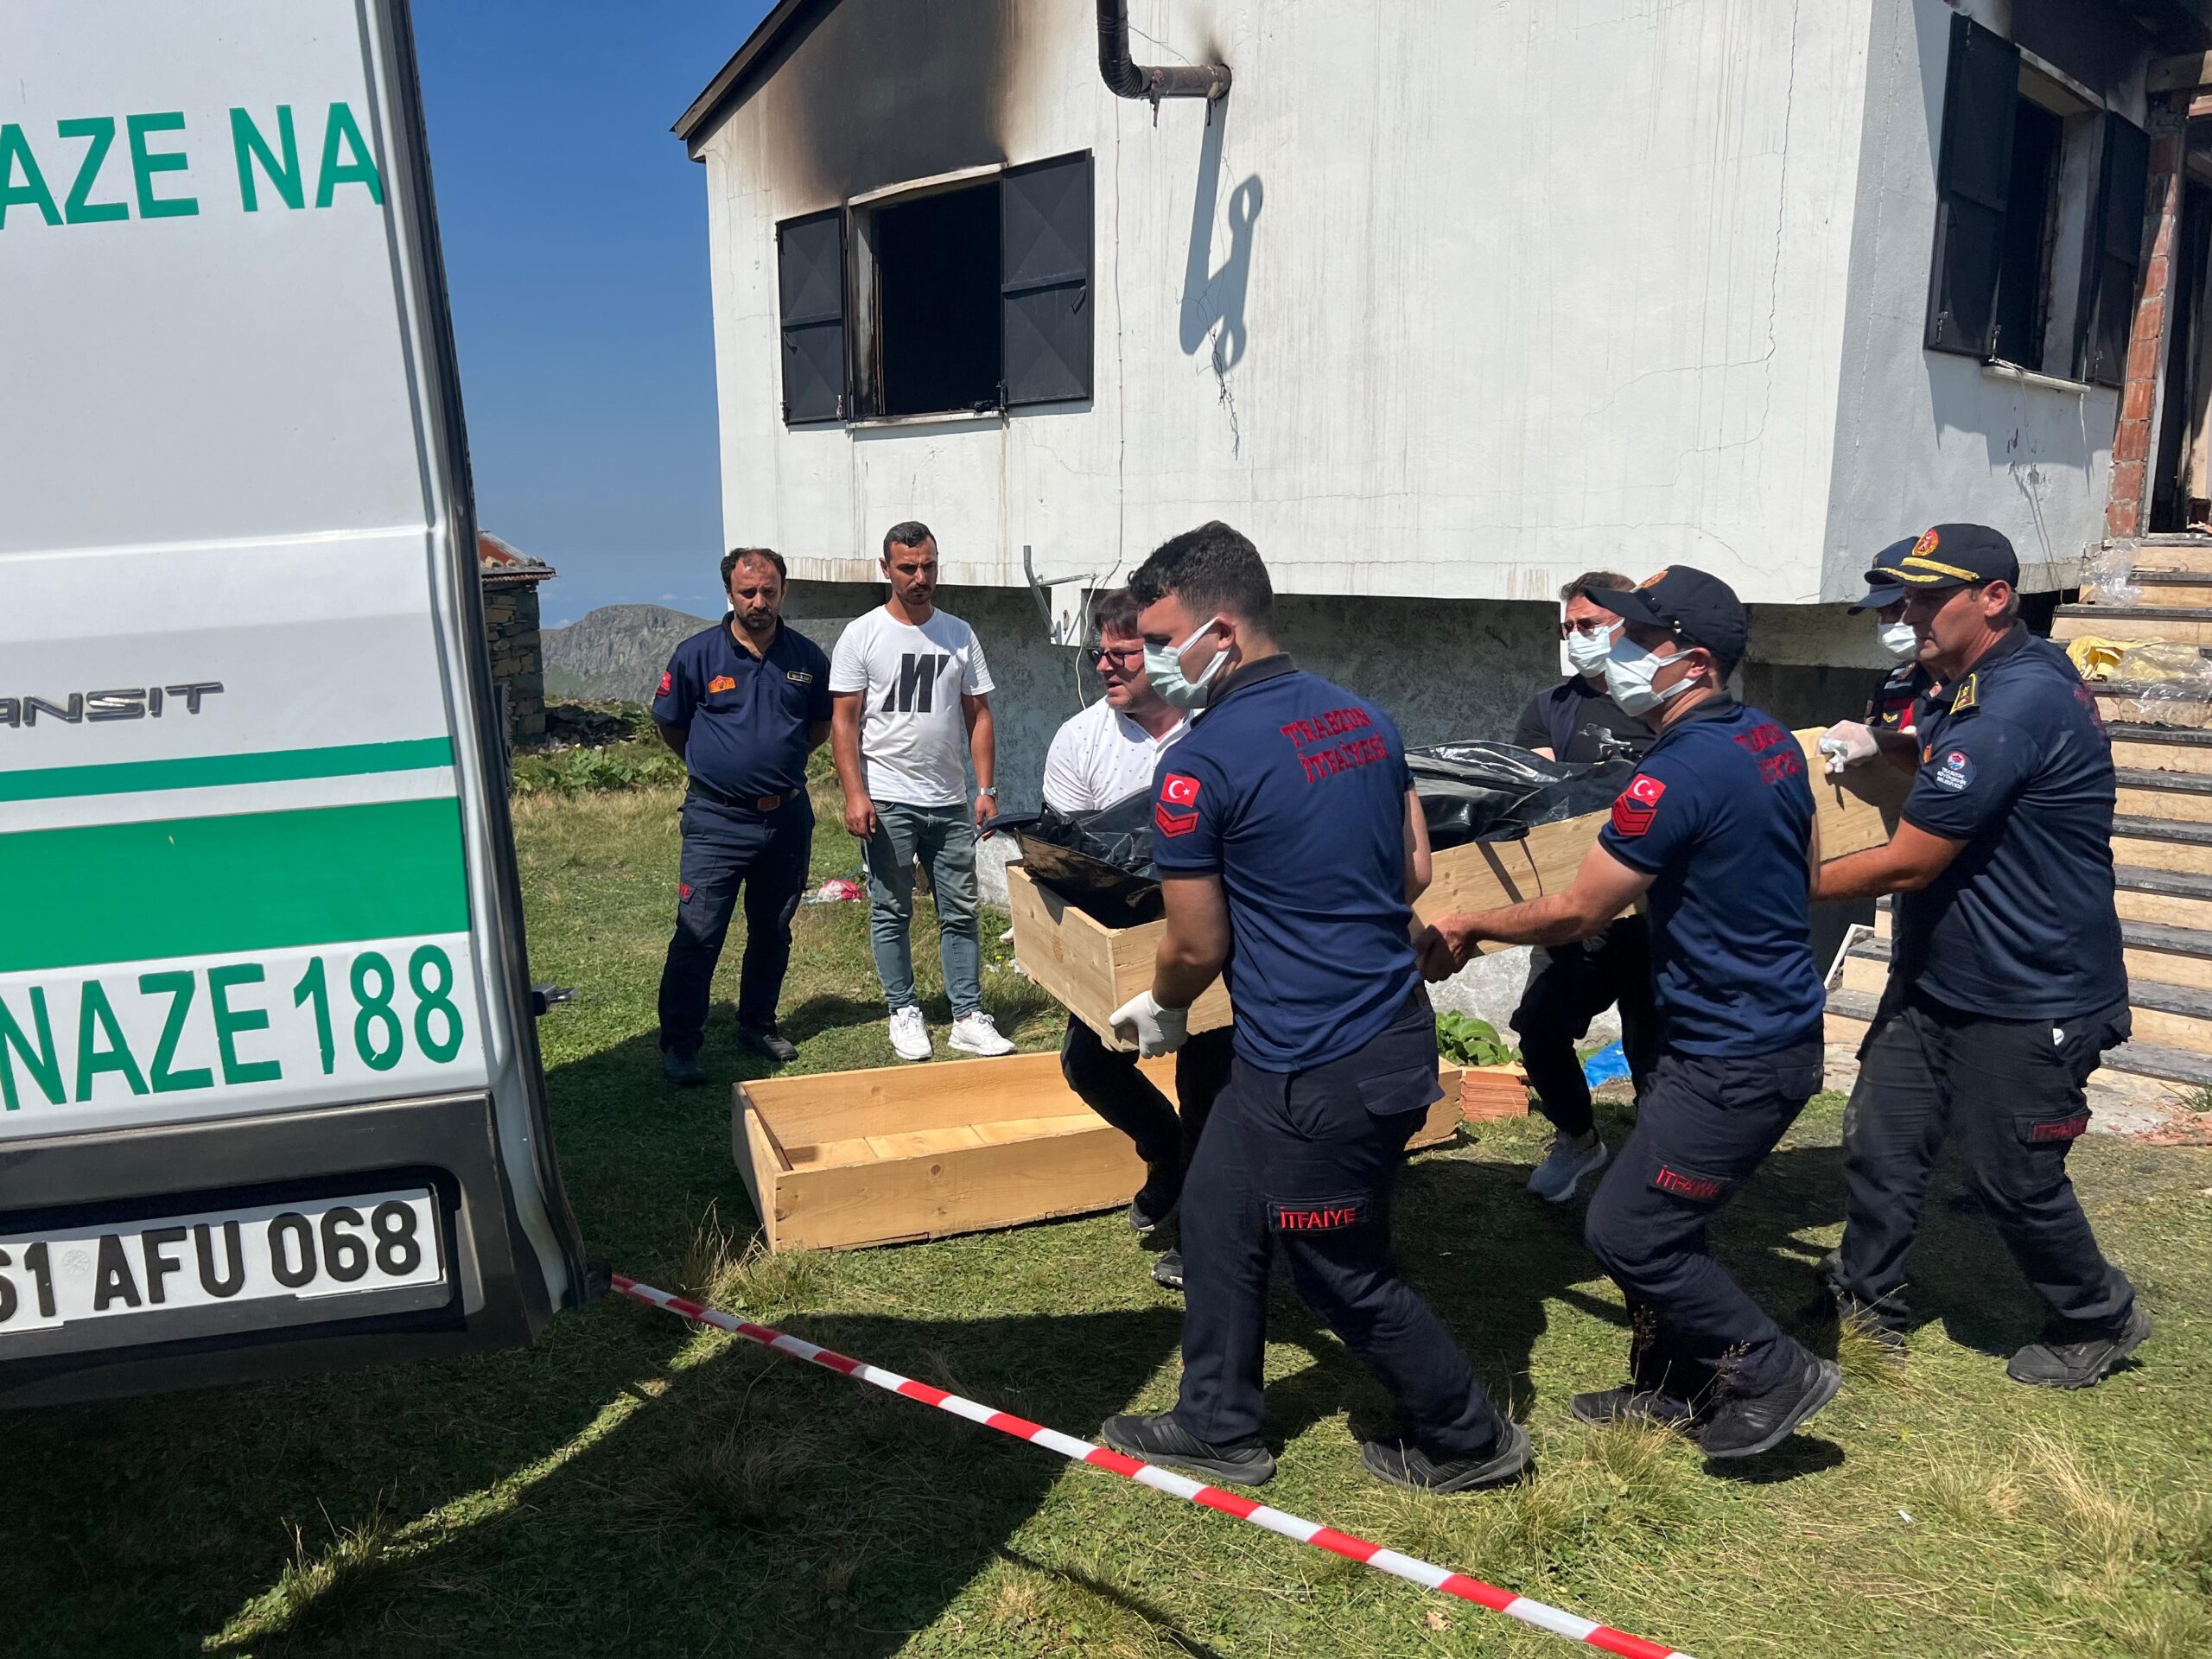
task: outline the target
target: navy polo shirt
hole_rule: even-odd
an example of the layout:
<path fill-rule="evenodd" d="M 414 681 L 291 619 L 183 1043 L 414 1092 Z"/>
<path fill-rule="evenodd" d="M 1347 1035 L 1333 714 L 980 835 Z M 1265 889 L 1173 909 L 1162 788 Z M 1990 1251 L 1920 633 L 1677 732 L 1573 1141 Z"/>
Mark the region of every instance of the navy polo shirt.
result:
<path fill-rule="evenodd" d="M 1719 696 L 1694 707 L 1662 733 L 1616 804 L 1599 841 L 1620 863 L 1654 878 L 1647 894 L 1655 997 L 1669 1050 L 1707 1057 L 1762 1056 L 1822 1036 L 1826 992 L 1809 945 L 1810 843 L 1815 809 L 1802 747 L 1790 731 L 1763 712 Z"/>
<path fill-rule="evenodd" d="M 663 726 L 690 728 L 683 758 L 692 779 L 709 792 L 744 801 L 804 789 L 810 725 L 831 720 L 829 658 L 812 641 L 781 623 L 763 656 L 757 658 L 733 639 L 728 615 L 721 623 L 686 639 L 677 646 L 652 704 L 652 717 Z"/>
<path fill-rule="evenodd" d="M 1999 1019 L 2063 1020 L 2107 1007 L 2127 995 L 2110 841 L 2116 804 L 2112 753 L 2092 696 L 2062 650 L 2015 626 L 1953 688 L 1922 702 L 1917 717 L 1923 762 L 1901 812 L 1905 821 L 1931 835 L 1968 843 L 1927 889 L 1897 896 L 1894 973 L 1942 1004 Z"/>
<path fill-rule="evenodd" d="M 1273 1073 L 1294 1073 L 1349 1056 L 1383 1030 L 1421 983 L 1406 899 L 1405 794 L 1413 786 L 1398 730 L 1382 710 L 1276 655 L 1233 673 L 1180 741 L 1163 753 L 1155 770 L 1153 855 L 1160 875 L 1218 875 L 1226 896 L 1234 942 L 1225 975 L 1235 1005 L 1235 1051 L 1247 1064 Z"/>

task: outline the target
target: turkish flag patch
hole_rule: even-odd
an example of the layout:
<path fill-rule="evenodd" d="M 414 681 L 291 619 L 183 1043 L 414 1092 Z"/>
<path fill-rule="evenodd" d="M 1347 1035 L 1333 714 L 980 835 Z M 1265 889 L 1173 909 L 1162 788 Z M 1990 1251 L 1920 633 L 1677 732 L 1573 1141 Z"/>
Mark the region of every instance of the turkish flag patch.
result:
<path fill-rule="evenodd" d="M 1617 834 L 1624 836 L 1641 836 L 1649 830 L 1666 788 L 1663 781 L 1648 774 L 1638 774 L 1615 801 L 1611 811 L 1611 825 Z"/>
<path fill-rule="evenodd" d="M 664 671 L 659 681 L 657 695 L 664 696 L 670 694 L 672 689 L 672 675 L 671 671 Z"/>
<path fill-rule="evenodd" d="M 1187 775 L 1169 773 L 1163 779 L 1160 791 L 1160 800 L 1170 805 L 1185 808 L 1194 807 L 1198 802 L 1200 788 L 1199 780 Z"/>
<path fill-rule="evenodd" d="M 1170 773 L 1162 778 L 1154 812 L 1154 825 L 1160 835 L 1173 838 L 1194 832 L 1198 823 L 1198 815 L 1196 810 L 1201 782 L 1188 775 Z"/>

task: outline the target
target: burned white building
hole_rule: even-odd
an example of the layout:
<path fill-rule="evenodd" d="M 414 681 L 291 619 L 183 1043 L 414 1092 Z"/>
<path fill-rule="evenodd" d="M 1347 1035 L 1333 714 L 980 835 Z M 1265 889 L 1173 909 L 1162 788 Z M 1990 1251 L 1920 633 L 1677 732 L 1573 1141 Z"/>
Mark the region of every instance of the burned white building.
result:
<path fill-rule="evenodd" d="M 1694 563 L 1729 579 L 1757 608 L 1746 690 L 1799 721 L 1850 711 L 1874 662 L 1871 629 L 1842 615 L 1871 552 L 1927 521 L 1978 518 L 2008 532 L 2047 608 L 2108 539 L 2185 524 L 2206 509 L 2199 305 L 2211 169 L 2186 139 L 2212 35 L 2212 0 L 1510 0 L 1497 5 L 1343 0 L 783 0 L 677 124 L 708 185 L 727 540 L 777 545 L 803 582 L 795 613 L 829 625 L 868 606 L 881 531 L 911 517 L 937 529 L 952 607 L 978 624 L 1000 678 L 1008 796 L 1033 791 L 1045 740 L 1077 697 L 1073 654 L 1052 644 L 1027 573 L 1046 582 L 1062 623 L 1082 589 L 1115 582 L 1166 535 L 1217 516 L 1250 533 L 1276 572 L 1290 648 L 1399 713 L 1412 741 L 1497 733 L 1555 666 L 1553 591 L 1580 569 Z"/>

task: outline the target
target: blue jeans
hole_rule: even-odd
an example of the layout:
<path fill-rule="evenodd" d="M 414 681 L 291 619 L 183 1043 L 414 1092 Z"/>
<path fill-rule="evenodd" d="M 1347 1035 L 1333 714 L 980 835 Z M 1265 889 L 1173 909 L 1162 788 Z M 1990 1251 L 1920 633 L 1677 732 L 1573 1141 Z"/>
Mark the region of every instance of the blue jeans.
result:
<path fill-rule="evenodd" d="M 870 902 L 870 931 L 874 956 L 888 1006 L 893 1012 L 916 1003 L 910 935 L 913 910 L 914 867 L 918 855 L 927 864 L 939 920 L 941 963 L 949 1001 L 956 1020 L 982 1008 L 975 820 L 967 805 L 932 807 L 876 802 L 877 830 L 863 846 Z"/>

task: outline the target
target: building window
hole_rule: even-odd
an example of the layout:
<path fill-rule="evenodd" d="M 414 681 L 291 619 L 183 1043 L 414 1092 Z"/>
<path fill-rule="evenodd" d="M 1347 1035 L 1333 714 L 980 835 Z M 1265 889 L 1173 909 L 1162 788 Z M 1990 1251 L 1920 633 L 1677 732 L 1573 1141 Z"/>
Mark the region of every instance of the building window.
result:
<path fill-rule="evenodd" d="M 778 247 L 785 418 L 790 425 L 998 410 L 1089 398 L 1092 385 L 1092 168 L 1088 152 L 1006 169 L 985 179 L 958 181 L 878 197 L 779 224 Z"/>
<path fill-rule="evenodd" d="M 2139 128 L 2097 105 L 2070 84 L 2026 60 L 2014 44 L 1961 15 L 1953 25 L 1937 176 L 1939 202 L 1925 340 L 1928 347 L 2107 385 L 2119 385 L 2135 291 L 2148 143 Z"/>

